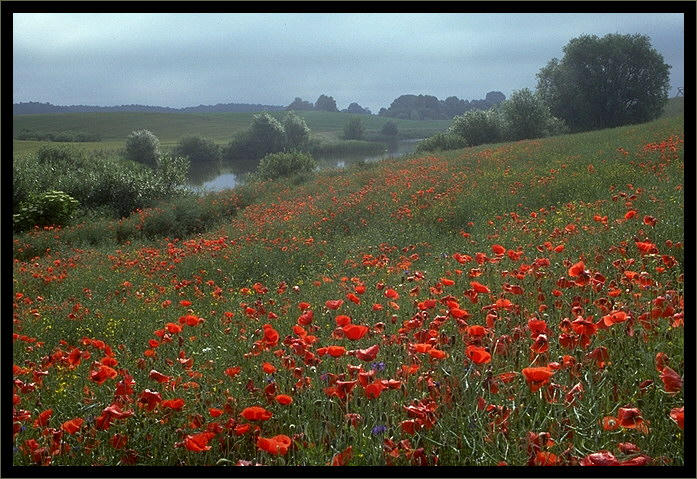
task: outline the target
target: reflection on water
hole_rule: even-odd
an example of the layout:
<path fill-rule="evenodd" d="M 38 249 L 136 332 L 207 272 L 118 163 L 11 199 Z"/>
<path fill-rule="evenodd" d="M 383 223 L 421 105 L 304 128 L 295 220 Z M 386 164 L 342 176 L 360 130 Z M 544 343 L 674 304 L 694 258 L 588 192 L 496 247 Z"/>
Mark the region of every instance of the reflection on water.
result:
<path fill-rule="evenodd" d="M 190 187 L 196 191 L 207 192 L 219 191 L 237 186 L 243 182 L 244 174 L 254 171 L 258 165 L 258 161 L 252 160 L 250 161 L 239 161 L 232 164 L 220 164 L 215 162 L 205 163 L 199 163 L 191 166 L 188 177 Z M 339 168 L 345 168 L 361 161 L 366 162 L 374 162 L 397 157 L 413 152 L 420 140 L 404 140 L 389 144 L 383 153 L 369 156 L 363 155 L 348 155 L 317 157 L 316 159 L 320 169 Z"/>

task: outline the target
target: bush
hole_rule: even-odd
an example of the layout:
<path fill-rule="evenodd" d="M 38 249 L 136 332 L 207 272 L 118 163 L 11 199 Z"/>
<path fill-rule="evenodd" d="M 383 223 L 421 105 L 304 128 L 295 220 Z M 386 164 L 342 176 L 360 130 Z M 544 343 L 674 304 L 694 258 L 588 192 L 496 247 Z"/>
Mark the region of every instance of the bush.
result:
<path fill-rule="evenodd" d="M 210 162 L 220 162 L 222 158 L 221 152 L 221 148 L 212 141 L 212 140 L 195 136 L 191 136 L 180 139 L 172 154 L 175 156 L 188 158 L 191 163 Z"/>
<path fill-rule="evenodd" d="M 138 130 L 132 132 L 128 137 L 126 141 L 125 152 L 125 158 L 132 161 L 144 164 L 153 168 L 157 167 L 157 161 L 160 155 L 159 144 L 159 140 L 154 134 L 147 130 Z"/>
<path fill-rule="evenodd" d="M 308 154 L 299 152 L 284 152 L 282 153 L 275 153 L 267 155 L 262 159 L 255 173 L 256 177 L 261 180 L 267 180 L 296 175 L 306 175 L 312 173 L 318 165 L 312 156 Z"/>
<path fill-rule="evenodd" d="M 501 108 L 505 132 L 504 135 L 506 139 L 514 141 L 525 139 L 531 139 L 549 136 L 560 120 L 556 120 L 557 124 L 555 126 L 555 121 L 548 107 L 539 96 L 532 93 L 529 89 L 526 88 L 513 93 L 510 98 L 502 103 Z"/>
<path fill-rule="evenodd" d="M 281 123 L 269 114 L 265 112 L 255 115 L 254 116 L 249 132 L 249 138 L 258 157 L 262 157 L 269 153 L 279 152 L 284 148 L 286 141 L 285 131 Z"/>
<path fill-rule="evenodd" d="M 398 132 L 398 128 L 396 123 L 392 121 L 388 121 L 388 122 L 384 124 L 381 130 L 381 134 L 388 136 L 397 136 Z"/>
<path fill-rule="evenodd" d="M 463 115 L 455 117 L 448 131 L 465 139 L 470 147 L 486 143 L 495 143 L 501 141 L 502 137 L 502 133 L 501 120 L 497 111 L 493 109 L 485 111 L 479 110 L 468 111 Z"/>
<path fill-rule="evenodd" d="M 364 136 L 365 128 L 362 120 L 358 118 L 352 118 L 345 124 L 344 129 L 344 138 L 348 140 L 354 139 L 359 140 Z"/>
<path fill-rule="evenodd" d="M 437 134 L 422 141 L 418 144 L 415 151 L 420 153 L 421 152 L 444 150 L 453 150 L 467 147 L 468 143 L 466 139 L 458 135 L 451 133 L 443 132 Z"/>
<path fill-rule="evenodd" d="M 64 225 L 68 222 L 72 214 L 78 206 L 78 201 L 61 191 L 48 191 L 43 193 L 30 195 L 27 201 L 23 202 L 19 207 L 17 213 L 13 215 L 13 222 L 15 230 L 19 231 L 33 227 L 33 226 Z"/>
<path fill-rule="evenodd" d="M 308 148 L 310 137 L 310 130 L 304 120 L 292 112 L 289 112 L 284 119 L 283 126 L 285 133 L 285 147 L 289 150 L 300 150 L 304 151 Z"/>

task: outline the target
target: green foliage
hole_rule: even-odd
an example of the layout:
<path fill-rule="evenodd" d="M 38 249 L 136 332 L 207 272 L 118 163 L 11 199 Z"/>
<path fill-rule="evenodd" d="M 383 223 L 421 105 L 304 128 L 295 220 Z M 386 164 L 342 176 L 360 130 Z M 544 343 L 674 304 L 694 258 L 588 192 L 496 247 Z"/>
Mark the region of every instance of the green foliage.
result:
<path fill-rule="evenodd" d="M 532 93 L 528 88 L 514 92 L 509 99 L 503 102 L 501 106 L 501 110 L 504 129 L 504 135 L 507 140 L 515 140 L 538 138 L 547 136 L 557 127 L 558 119 L 556 123 L 548 107 L 539 96 Z"/>
<path fill-rule="evenodd" d="M 363 136 L 365 132 L 365 126 L 363 122 L 360 118 L 351 118 L 344 127 L 344 138 L 348 140 L 360 140 Z"/>
<path fill-rule="evenodd" d="M 441 132 L 420 142 L 417 146 L 415 151 L 420 153 L 422 152 L 450 150 L 464 148 L 468 146 L 467 140 L 461 136 L 451 133 L 445 132 Z"/>
<path fill-rule="evenodd" d="M 294 111 L 307 110 L 313 110 L 315 106 L 311 103 L 303 100 L 299 97 L 295 97 L 294 101 L 286 107 L 286 110 L 291 111 L 296 110 Z"/>
<path fill-rule="evenodd" d="M 466 112 L 465 114 L 454 118 L 448 132 L 464 138 L 470 147 L 486 143 L 495 143 L 501 141 L 503 132 L 499 113 L 495 110 L 491 109 L 486 111 L 479 110 Z"/>
<path fill-rule="evenodd" d="M 389 121 L 385 123 L 381 129 L 381 133 L 384 135 L 389 136 L 397 136 L 398 134 L 398 128 L 397 124 L 393 121 Z"/>
<path fill-rule="evenodd" d="M 649 36 L 609 34 L 601 38 L 594 35 L 585 35 L 572 39 L 564 48 L 564 56 L 561 60 L 553 59 L 538 73 L 538 90 L 554 115 L 564 120 L 573 131 L 607 128 L 648 121 L 658 117 L 666 104 L 669 86 L 669 65 L 665 64 L 662 55 L 651 46 Z"/>
<path fill-rule="evenodd" d="M 30 195 L 28 199 L 20 204 L 17 213 L 13 215 L 13 222 L 15 230 L 19 231 L 30 228 L 34 226 L 63 225 L 68 222 L 78 205 L 78 201 L 61 191 L 55 191 L 53 190 L 38 194 L 36 193 Z"/>
<path fill-rule="evenodd" d="M 289 150 L 306 150 L 308 146 L 310 138 L 310 131 L 304 119 L 298 116 L 291 111 L 287 113 L 283 121 L 283 126 L 285 133 L 285 147 Z"/>
<path fill-rule="evenodd" d="M 267 155 L 262 159 L 255 173 L 256 177 L 261 180 L 268 180 L 304 174 L 305 175 L 312 173 L 318 165 L 312 156 L 308 154 L 299 152 L 283 152 L 281 153 L 275 153 Z"/>
<path fill-rule="evenodd" d="M 333 97 L 321 94 L 315 103 L 314 108 L 317 110 L 332 112 L 337 112 L 338 110 L 335 101 Z"/>
<path fill-rule="evenodd" d="M 220 147 L 209 139 L 196 136 L 190 136 L 181 139 L 173 151 L 174 156 L 187 157 L 192 164 L 202 162 L 220 162 L 222 158 Z"/>
<path fill-rule="evenodd" d="M 116 216 L 128 215 L 133 210 L 151 205 L 154 201 L 167 197 L 179 189 L 186 181 L 188 162 L 186 158 L 166 157 L 159 158 L 154 170 L 139 163 L 120 161 L 96 154 L 86 155 L 82 152 L 62 147 L 43 148 L 39 153 L 33 156 L 18 158 L 13 161 L 13 212 L 19 213 L 20 205 L 27 202 L 29 198 L 50 190 L 59 190 L 76 199 L 83 208 L 109 211 Z"/>
<path fill-rule="evenodd" d="M 148 130 L 136 130 L 131 133 L 126 140 L 124 156 L 128 160 L 144 164 L 153 168 L 157 167 L 157 161 L 160 155 L 159 145 L 160 145 L 158 138 L 153 133 Z"/>

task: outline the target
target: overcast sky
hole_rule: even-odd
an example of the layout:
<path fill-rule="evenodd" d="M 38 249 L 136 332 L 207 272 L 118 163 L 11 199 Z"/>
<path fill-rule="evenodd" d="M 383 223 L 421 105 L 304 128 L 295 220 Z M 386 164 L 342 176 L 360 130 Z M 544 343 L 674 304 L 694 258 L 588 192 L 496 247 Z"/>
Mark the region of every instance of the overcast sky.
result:
<path fill-rule="evenodd" d="M 185 13 L 181 14 L 83 14 L 13 14 L 13 101 L 37 101 L 63 105 L 77 104 L 98 105 L 142 104 L 175 107 L 222 103 L 257 103 L 286 106 L 298 96 L 313 103 L 321 93 L 334 97 L 340 110 L 354 101 L 376 113 L 402 94 L 430 94 L 444 100 L 448 95 L 470 100 L 483 98 L 488 91 L 499 90 L 508 96 L 515 90 L 536 85 L 536 74 L 552 57 L 562 58 L 565 43 L 582 34 L 645 34 L 671 67 L 671 97 L 683 83 L 684 61 L 683 14 L 537 14 L 405 14 L 337 14 L 250 14 Z"/>

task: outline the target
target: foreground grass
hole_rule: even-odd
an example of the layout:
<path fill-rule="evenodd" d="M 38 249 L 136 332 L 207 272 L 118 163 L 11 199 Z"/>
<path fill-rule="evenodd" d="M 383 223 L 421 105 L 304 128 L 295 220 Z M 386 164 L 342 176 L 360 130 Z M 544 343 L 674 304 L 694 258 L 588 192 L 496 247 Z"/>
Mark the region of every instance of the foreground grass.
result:
<path fill-rule="evenodd" d="M 355 465 L 405 464 L 476 465 L 574 464 L 598 461 L 681 465 L 685 461 L 682 431 L 675 421 L 683 404 L 682 390 L 665 366 L 681 376 L 683 369 L 683 186 L 682 119 L 673 117 L 643 125 L 385 161 L 367 168 L 328 173 L 300 186 L 275 182 L 258 185 L 243 207 L 226 213 L 216 228 L 188 238 L 150 238 L 135 234 L 122 244 L 104 242 L 90 248 L 63 240 L 84 225 L 16 237 L 16 255 L 40 241 L 53 246 L 39 258 L 16 259 L 13 270 L 15 395 L 15 464 L 235 464 L 239 461 L 268 464 L 322 465 L 334 462 Z M 166 205 L 133 216 L 133 232 L 169 209 Z M 240 416 L 249 406 L 262 406 L 273 414 L 266 422 Z M 264 450 L 262 438 L 287 435 L 291 447 Z M 211 203 L 239 201 L 239 191 L 207 197 Z M 544 368 L 537 383 L 525 379 L 529 367 Z M 74 430 L 63 423 L 76 418 L 85 420 Z M 338 327 L 348 317 L 359 328 Z M 282 405 L 278 394 L 291 396 L 292 404 Z"/>

